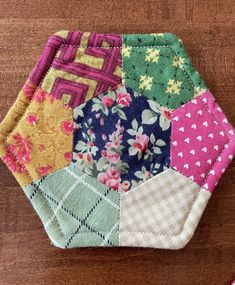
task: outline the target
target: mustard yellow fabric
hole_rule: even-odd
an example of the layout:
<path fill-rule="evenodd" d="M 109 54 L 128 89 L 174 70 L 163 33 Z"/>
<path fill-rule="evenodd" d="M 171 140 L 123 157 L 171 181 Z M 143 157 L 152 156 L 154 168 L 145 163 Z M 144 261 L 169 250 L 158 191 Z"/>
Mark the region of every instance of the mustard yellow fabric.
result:
<path fill-rule="evenodd" d="M 70 164 L 72 156 L 72 135 L 73 131 L 72 110 L 56 98 L 28 82 L 20 93 L 15 103 L 6 117 L 0 126 L 0 154 L 3 160 L 7 165 L 21 185 L 25 185 L 45 175 Z"/>

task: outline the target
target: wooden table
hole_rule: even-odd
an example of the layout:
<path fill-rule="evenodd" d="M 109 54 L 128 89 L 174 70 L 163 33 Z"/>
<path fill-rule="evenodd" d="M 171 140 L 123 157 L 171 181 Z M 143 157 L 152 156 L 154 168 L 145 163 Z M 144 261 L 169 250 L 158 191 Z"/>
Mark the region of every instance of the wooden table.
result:
<path fill-rule="evenodd" d="M 64 250 L 58 249 L 51 245 L 39 219 L 18 184 L 2 162 L 0 162 L 0 284 L 80 284 L 118 284 L 219 285 L 230 284 L 235 277 L 235 162 L 234 160 L 220 182 L 205 212 L 192 240 L 184 249 L 176 251 L 149 249 L 128 248 L 100 249 L 102 248 Z M 63 29 L 84 30 L 101 32 L 144 33 L 169 31 L 177 34 L 183 41 L 196 67 L 204 79 L 231 122 L 235 125 L 235 14 L 235 0 L 211 1 L 169 0 L 155 1 L 151 0 L 137 1 L 116 1 L 86 0 L 58 1 L 0 0 L 0 118 L 2 119 L 13 102 L 39 55 L 48 36 L 56 31 Z"/>

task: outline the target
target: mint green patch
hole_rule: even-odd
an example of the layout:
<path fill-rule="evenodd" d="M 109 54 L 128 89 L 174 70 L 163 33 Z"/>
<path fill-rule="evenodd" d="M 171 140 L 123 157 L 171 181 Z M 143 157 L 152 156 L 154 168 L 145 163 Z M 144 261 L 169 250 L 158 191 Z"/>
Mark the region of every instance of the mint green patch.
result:
<path fill-rule="evenodd" d="M 120 195 L 119 193 L 109 189 L 104 185 L 100 183 L 95 179 L 78 170 L 76 166 L 70 166 L 55 172 L 35 181 L 31 184 L 24 187 L 24 191 L 41 219 L 46 230 L 52 242 L 57 246 L 64 248 L 91 246 L 117 246 L 119 242 L 119 211 Z"/>
<path fill-rule="evenodd" d="M 136 91 L 155 101 L 161 105 L 169 109 L 176 109 L 202 92 L 207 88 L 204 82 L 200 77 L 198 73 L 193 66 L 190 59 L 183 47 L 181 40 L 174 35 L 169 33 L 163 34 L 147 34 L 143 35 L 133 34 L 123 35 L 122 62 L 123 80 L 126 85 L 132 88 Z"/>

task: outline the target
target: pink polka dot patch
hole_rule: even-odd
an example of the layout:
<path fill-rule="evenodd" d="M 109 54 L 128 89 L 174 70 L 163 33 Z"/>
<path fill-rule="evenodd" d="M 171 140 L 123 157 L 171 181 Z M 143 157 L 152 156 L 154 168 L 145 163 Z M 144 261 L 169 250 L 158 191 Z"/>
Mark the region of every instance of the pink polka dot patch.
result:
<path fill-rule="evenodd" d="M 190 178 L 199 185 L 212 192 L 221 176 L 233 158 L 235 151 L 235 131 L 216 102 L 212 94 L 208 91 L 207 91 L 174 111 L 173 110 L 172 117 L 171 153 L 171 167 L 178 171 L 182 174 Z"/>

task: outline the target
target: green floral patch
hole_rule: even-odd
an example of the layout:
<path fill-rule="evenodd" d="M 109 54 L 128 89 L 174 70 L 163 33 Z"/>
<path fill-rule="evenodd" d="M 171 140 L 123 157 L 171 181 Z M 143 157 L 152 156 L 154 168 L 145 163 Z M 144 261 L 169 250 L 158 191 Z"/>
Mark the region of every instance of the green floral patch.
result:
<path fill-rule="evenodd" d="M 123 82 L 128 86 L 160 104 L 168 109 L 176 109 L 194 97 L 202 93 L 207 87 L 193 66 L 187 54 L 182 45 L 182 41 L 172 34 L 166 33 L 164 34 L 136 35 L 123 35 L 123 47 L 122 51 L 123 65 Z"/>

